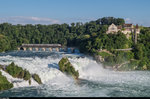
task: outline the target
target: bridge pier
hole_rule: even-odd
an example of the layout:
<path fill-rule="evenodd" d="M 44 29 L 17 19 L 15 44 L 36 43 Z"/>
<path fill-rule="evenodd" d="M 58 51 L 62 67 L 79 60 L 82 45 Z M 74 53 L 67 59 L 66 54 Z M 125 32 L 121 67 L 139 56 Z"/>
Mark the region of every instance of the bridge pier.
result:
<path fill-rule="evenodd" d="M 33 48 L 29 47 L 29 51 L 32 51 L 32 49 Z"/>
<path fill-rule="evenodd" d="M 20 51 L 20 47 L 17 47 L 18 51 Z"/>
<path fill-rule="evenodd" d="M 59 48 L 56 48 L 56 51 L 59 52 Z"/>
<path fill-rule="evenodd" d="M 43 51 L 46 51 L 46 48 L 42 48 Z"/>
<path fill-rule="evenodd" d="M 36 48 L 35 47 L 35 51 L 38 51 L 40 49 Z"/>
<path fill-rule="evenodd" d="M 49 51 L 52 52 L 52 48 L 49 48 Z"/>
<path fill-rule="evenodd" d="M 23 49 L 25 52 L 27 48 L 25 47 L 23 47 Z"/>

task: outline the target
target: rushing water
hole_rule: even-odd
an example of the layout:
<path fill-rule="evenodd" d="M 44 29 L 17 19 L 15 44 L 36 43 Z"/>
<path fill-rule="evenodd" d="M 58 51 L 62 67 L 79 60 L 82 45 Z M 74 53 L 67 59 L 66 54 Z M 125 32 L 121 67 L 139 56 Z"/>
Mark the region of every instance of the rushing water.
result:
<path fill-rule="evenodd" d="M 102 68 L 102 65 L 98 64 L 90 57 L 84 56 L 84 57 L 80 54 L 71 54 L 61 53 L 39 52 L 33 52 L 13 51 L 15 52 L 1 53 L 0 56 L 0 64 L 6 65 L 11 63 L 12 61 L 19 66 L 30 71 L 32 73 L 37 73 L 40 77 L 43 83 L 42 85 L 28 86 L 18 85 L 18 87 L 13 88 L 9 90 L 1 91 L 0 93 L 0 97 L 150 97 L 150 72 L 146 71 L 135 71 L 121 72 L 106 70 Z M 66 76 L 66 75 L 59 71 L 59 68 L 58 63 L 63 56 L 68 56 L 70 61 L 75 68 L 75 69 L 79 71 L 79 78 L 82 79 L 78 83 L 74 81 L 71 77 Z"/>

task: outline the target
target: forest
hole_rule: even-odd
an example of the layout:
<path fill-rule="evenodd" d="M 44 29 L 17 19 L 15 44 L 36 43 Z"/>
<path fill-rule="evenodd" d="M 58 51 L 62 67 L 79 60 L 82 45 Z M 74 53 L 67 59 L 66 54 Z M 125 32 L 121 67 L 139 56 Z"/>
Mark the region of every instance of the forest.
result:
<path fill-rule="evenodd" d="M 126 35 L 120 32 L 116 34 L 106 34 L 109 25 L 113 23 L 116 25 L 123 25 L 126 21 L 122 18 L 106 17 L 102 17 L 104 18 L 97 19 L 97 20 L 84 23 L 80 22 L 72 23 L 70 25 L 65 23 L 63 24 L 58 24 L 44 25 L 38 24 L 34 25 L 30 24 L 22 25 L 21 24 L 13 25 L 9 23 L 4 23 L 0 24 L 0 52 L 4 52 L 14 50 L 16 50 L 18 45 L 19 46 L 23 44 L 23 43 L 30 44 L 45 44 L 58 43 L 63 45 L 64 46 L 69 46 L 78 47 L 82 53 L 91 54 L 91 55 L 95 54 L 99 54 L 98 51 L 100 49 L 106 49 L 116 56 L 109 56 L 105 57 L 106 62 L 113 64 L 111 63 L 117 64 L 124 61 L 125 60 L 129 60 L 133 59 L 138 61 L 138 65 L 140 69 L 144 69 L 143 68 L 144 65 L 146 69 L 150 69 L 150 42 L 149 44 L 150 38 L 150 28 L 146 27 L 142 27 L 140 34 L 138 36 L 138 41 L 135 45 L 131 38 L 127 39 Z M 117 52 L 112 49 L 124 49 L 126 48 L 133 48 L 133 50 L 129 52 Z M 123 58 L 119 59 L 121 58 L 119 57 L 125 57 Z"/>

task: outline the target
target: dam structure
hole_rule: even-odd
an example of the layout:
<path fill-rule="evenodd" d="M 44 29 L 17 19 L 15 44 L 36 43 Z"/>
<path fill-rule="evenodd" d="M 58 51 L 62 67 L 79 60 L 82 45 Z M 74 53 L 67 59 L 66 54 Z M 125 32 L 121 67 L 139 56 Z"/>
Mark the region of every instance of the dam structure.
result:
<path fill-rule="evenodd" d="M 58 52 L 63 52 L 61 51 L 73 53 L 74 52 L 78 52 L 78 49 L 74 47 L 69 47 L 63 46 L 60 44 L 23 44 L 17 48 L 19 49 L 17 50 L 31 51 L 43 51 Z"/>

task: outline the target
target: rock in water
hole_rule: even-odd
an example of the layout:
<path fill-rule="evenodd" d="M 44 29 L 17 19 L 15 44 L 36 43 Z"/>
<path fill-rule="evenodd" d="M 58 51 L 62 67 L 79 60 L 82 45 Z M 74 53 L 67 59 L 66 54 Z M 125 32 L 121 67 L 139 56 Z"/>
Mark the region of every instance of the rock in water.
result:
<path fill-rule="evenodd" d="M 60 71 L 62 71 L 62 72 L 67 74 L 73 76 L 73 78 L 78 79 L 79 75 L 79 72 L 77 71 L 75 71 L 75 69 L 69 61 L 67 57 L 63 57 L 59 62 L 58 64 L 59 66 Z"/>
<path fill-rule="evenodd" d="M 32 77 L 38 84 L 42 84 L 42 82 L 39 76 L 40 75 L 34 74 L 33 73 Z"/>
<path fill-rule="evenodd" d="M 31 73 L 30 75 L 29 71 L 25 70 L 27 69 L 23 70 L 24 69 L 14 64 L 14 62 L 11 63 L 11 64 L 6 67 L 5 72 L 9 73 L 11 75 L 15 78 L 20 78 L 25 80 L 29 80 L 31 77 Z"/>
<path fill-rule="evenodd" d="M 4 77 L 0 71 L 0 91 L 5 90 L 7 90 L 13 88 L 13 84 L 9 82 L 5 76 Z"/>
<path fill-rule="evenodd" d="M 31 76 L 38 84 L 42 84 L 41 77 L 40 79 L 39 75 L 35 74 L 32 75 L 28 70 L 24 69 L 23 68 L 18 66 L 13 63 L 15 62 L 12 62 L 12 63 L 5 67 L 5 70 L 3 65 L 0 65 L 0 68 L 9 74 L 14 78 L 18 78 L 23 79 L 27 81 L 29 81 L 29 85 L 31 85 Z"/>
<path fill-rule="evenodd" d="M 105 61 L 103 57 L 99 55 L 94 55 L 94 59 L 95 57 L 96 62 L 101 63 Z"/>

